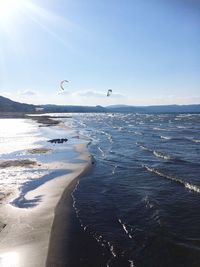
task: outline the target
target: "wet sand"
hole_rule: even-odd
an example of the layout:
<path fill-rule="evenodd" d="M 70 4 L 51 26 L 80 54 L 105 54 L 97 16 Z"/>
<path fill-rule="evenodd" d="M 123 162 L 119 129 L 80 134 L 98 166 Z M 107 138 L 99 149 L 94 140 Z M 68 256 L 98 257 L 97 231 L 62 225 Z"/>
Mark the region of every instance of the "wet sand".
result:
<path fill-rule="evenodd" d="M 73 202 L 71 194 L 75 187 L 77 183 L 77 179 L 74 179 L 66 189 L 61 198 L 56 208 L 54 222 L 53 222 L 50 240 L 47 259 L 46 267 L 75 267 L 79 266 L 86 267 L 94 267 L 94 262 L 102 262 L 102 255 L 106 253 L 101 244 L 96 241 L 88 232 L 83 230 L 78 219 L 76 215 L 75 209 L 73 207 Z M 106 267 L 106 260 L 104 263 Z M 90 251 L 92 251 L 92 256 L 90 252 Z M 107 253 L 109 254 L 109 250 Z"/>
<path fill-rule="evenodd" d="M 92 160 L 87 151 L 87 143 L 83 144 L 76 144 L 73 149 L 80 155 L 73 161 L 76 163 L 57 161 L 42 163 L 37 163 L 41 168 L 45 168 L 49 170 L 49 174 L 45 175 L 38 180 L 30 181 L 21 186 L 21 190 L 14 195 L 11 195 L 12 198 L 8 198 L 7 202 L 0 206 L 0 266 L 31 267 L 41 267 L 45 266 L 54 267 L 65 266 L 66 260 L 64 254 L 66 242 L 62 243 L 68 236 L 68 219 L 71 212 L 72 212 L 70 204 L 71 200 L 71 192 L 79 177 L 89 170 L 91 166 Z M 52 146 L 51 150 L 44 148 L 28 150 L 30 155 L 55 153 Z M 2 167 L 12 168 L 21 167 L 19 159 L 11 161 L 1 162 Z M 53 122 L 51 126 L 56 126 L 56 131 L 59 131 L 59 127 L 63 129 L 64 126 L 60 127 L 60 122 L 54 124 Z M 33 160 L 29 157 L 26 162 L 30 163 Z M 50 126 L 49 120 L 49 119 L 45 126 Z M 40 124 L 44 118 L 38 121 Z M 56 147 L 56 144 L 51 145 Z M 25 162 L 21 161 L 21 164 Z"/>

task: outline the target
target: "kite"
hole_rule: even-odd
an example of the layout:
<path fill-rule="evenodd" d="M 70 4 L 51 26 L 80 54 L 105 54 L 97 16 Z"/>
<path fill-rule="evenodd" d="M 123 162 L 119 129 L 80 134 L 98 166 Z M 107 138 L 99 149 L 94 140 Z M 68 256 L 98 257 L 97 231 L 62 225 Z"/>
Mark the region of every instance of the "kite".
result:
<path fill-rule="evenodd" d="M 112 93 L 112 89 L 108 89 L 107 93 L 107 97 L 109 97 Z"/>
<path fill-rule="evenodd" d="M 69 81 L 67 80 L 63 80 L 60 82 L 60 86 L 63 91 L 65 90 L 64 85 L 65 83 L 69 83 Z"/>

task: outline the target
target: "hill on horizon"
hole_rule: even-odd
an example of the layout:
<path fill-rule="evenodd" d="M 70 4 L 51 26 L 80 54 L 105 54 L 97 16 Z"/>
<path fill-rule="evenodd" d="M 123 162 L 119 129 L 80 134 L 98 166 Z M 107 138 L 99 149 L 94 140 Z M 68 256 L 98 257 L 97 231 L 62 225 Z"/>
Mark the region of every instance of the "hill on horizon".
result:
<path fill-rule="evenodd" d="M 134 112 L 141 113 L 174 113 L 189 112 L 196 113 L 194 112 L 200 113 L 200 104 L 186 105 L 163 105 L 141 106 L 135 106 L 119 104 L 120 105 L 112 105 L 105 107 L 99 106 L 101 105 L 95 106 L 63 105 L 46 104 L 48 105 L 39 105 L 41 106 L 31 104 L 21 103 L 17 102 L 5 97 L 0 96 L 0 112 L 28 112 L 34 113 L 34 112 L 38 113 L 37 110 L 38 107 L 42 109 L 41 112 L 47 112 L 52 113 L 56 112 L 60 113 L 65 112 L 102 112 L 121 112 L 130 113 Z"/>
<path fill-rule="evenodd" d="M 34 105 L 22 103 L 17 102 L 13 101 L 8 98 L 1 96 L 0 97 L 0 112 L 34 112 L 36 106 Z"/>
<path fill-rule="evenodd" d="M 199 113 L 200 111 L 200 104 L 181 105 L 178 105 L 174 104 L 172 105 L 161 105 L 143 106 L 139 106 L 121 105 L 113 105 L 105 107 L 111 112 L 111 111 L 116 112 L 127 112 L 148 113 L 164 113 L 164 112 L 168 113 L 173 113 L 190 112 L 194 113 L 195 112 Z"/>

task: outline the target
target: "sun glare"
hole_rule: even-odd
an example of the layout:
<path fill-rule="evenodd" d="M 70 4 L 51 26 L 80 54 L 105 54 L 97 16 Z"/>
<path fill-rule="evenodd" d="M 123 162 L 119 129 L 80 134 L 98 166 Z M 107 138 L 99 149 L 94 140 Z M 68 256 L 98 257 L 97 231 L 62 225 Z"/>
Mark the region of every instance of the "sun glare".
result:
<path fill-rule="evenodd" d="M 3 267 L 18 267 L 19 265 L 19 254 L 16 252 L 8 252 L 10 253 L 6 253 L 2 255 L 0 255 L 0 266 Z"/>
<path fill-rule="evenodd" d="M 60 42 L 64 43 L 66 46 L 66 42 L 57 34 L 56 29 L 59 27 L 65 27 L 71 24 L 67 20 L 57 15 L 51 11 L 51 5 L 47 4 L 44 6 L 41 2 L 41 5 L 37 4 L 32 0 L 0 0 L 0 39 L 2 43 L 5 41 L 6 46 L 2 49 L 5 49 L 7 46 L 6 42 L 10 42 L 13 50 L 18 51 L 23 47 L 24 50 L 24 46 L 21 42 L 21 38 L 24 38 L 24 32 L 30 32 L 30 28 L 37 29 L 39 33 L 40 30 L 45 31 Z M 1 56 L 0 54 L 0 65 L 1 63 Z"/>
<path fill-rule="evenodd" d="M 1 24 L 5 24 L 11 20 L 14 19 L 17 14 L 17 9 L 20 8 L 21 4 L 22 4 L 21 0 L 0 0 L 0 22 Z"/>

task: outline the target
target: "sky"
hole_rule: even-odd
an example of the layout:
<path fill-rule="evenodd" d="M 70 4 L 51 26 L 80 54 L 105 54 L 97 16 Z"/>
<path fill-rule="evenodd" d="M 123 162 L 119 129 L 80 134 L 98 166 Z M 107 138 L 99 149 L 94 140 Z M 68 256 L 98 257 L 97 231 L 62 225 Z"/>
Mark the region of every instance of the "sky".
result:
<path fill-rule="evenodd" d="M 37 104 L 88 105 L 101 105 L 105 106 L 115 104 L 142 105 L 183 104 L 200 104 L 200 0 L 194 0 L 59 0 L 0 0 L 0 95 L 4 96 L 16 101 Z M 60 80 L 68 79 L 63 92 L 60 88 Z M 110 97 L 106 97 L 107 89 L 112 89 L 113 93 Z"/>

